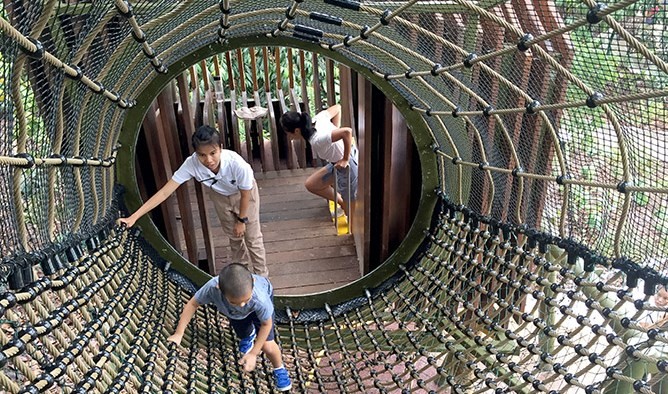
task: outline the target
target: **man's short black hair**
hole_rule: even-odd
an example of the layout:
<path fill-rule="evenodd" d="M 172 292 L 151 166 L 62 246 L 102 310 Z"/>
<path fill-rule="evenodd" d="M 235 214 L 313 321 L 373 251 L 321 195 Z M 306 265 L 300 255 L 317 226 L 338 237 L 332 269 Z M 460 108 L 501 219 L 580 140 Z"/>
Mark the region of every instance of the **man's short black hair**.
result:
<path fill-rule="evenodd" d="M 251 272 L 243 265 L 238 263 L 232 263 L 222 268 L 219 274 L 219 287 L 223 295 L 230 298 L 238 298 L 246 296 L 253 290 L 253 280 Z"/>
<path fill-rule="evenodd" d="M 214 128 L 207 125 L 203 125 L 198 127 L 194 134 L 192 136 L 191 142 L 193 147 L 196 151 L 199 146 L 212 145 L 221 146 L 221 137 L 219 132 Z"/>

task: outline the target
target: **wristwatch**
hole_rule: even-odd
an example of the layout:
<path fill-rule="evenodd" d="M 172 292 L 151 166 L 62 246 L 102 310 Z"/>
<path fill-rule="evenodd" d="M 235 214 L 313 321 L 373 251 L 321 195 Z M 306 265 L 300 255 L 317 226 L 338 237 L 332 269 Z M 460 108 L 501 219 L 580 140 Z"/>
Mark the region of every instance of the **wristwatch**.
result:
<path fill-rule="evenodd" d="M 241 217 L 237 216 L 237 220 L 242 223 L 247 224 L 249 221 L 248 217 Z"/>

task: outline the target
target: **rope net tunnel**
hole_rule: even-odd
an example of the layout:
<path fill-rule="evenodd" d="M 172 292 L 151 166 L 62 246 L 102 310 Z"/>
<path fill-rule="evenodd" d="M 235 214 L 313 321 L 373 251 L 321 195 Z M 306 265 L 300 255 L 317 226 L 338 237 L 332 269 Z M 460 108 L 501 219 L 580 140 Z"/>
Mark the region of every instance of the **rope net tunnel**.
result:
<path fill-rule="evenodd" d="M 202 275 L 167 260 L 156 242 L 148 242 L 141 231 L 115 228 L 115 220 L 125 209 L 119 183 L 132 195 L 134 145 L 143 114 L 161 86 L 206 55 L 254 45 L 299 47 L 345 63 L 389 96 L 408 121 L 420 156 L 424 188 L 417 216 L 405 241 L 385 263 L 363 279 L 328 293 L 276 299 L 277 337 L 296 392 L 595 393 L 668 393 L 664 286 L 668 251 L 667 145 L 668 5 L 658 0 L 596 2 L 592 0 L 368 1 L 337 0 L 251 1 L 12 1 L 6 1 L 2 11 L 0 45 L 0 202 L 1 206 L 0 389 L 9 392 L 274 392 L 270 363 L 263 357 L 256 372 L 244 375 L 238 365 L 237 340 L 225 319 L 212 308 L 199 308 L 180 347 L 167 343 L 183 305 L 202 282 Z"/>

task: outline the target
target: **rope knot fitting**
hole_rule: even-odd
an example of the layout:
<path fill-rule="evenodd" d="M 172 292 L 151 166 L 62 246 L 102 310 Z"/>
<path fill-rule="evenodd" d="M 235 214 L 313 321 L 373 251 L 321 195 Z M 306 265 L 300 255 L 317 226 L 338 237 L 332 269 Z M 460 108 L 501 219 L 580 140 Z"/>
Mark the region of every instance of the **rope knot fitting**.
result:
<path fill-rule="evenodd" d="M 14 156 L 16 158 L 26 159 L 27 163 L 19 165 L 16 166 L 23 169 L 29 169 L 35 166 L 35 160 L 33 156 L 28 153 L 23 152 L 25 153 L 19 153 Z"/>
<path fill-rule="evenodd" d="M 103 94 L 105 90 L 105 88 L 103 84 L 99 81 L 94 81 L 93 80 L 94 84 L 93 86 L 89 86 L 90 90 L 98 94 Z M 95 90 L 95 87 L 99 88 L 97 89 L 99 90 Z"/>
<path fill-rule="evenodd" d="M 459 115 L 460 110 L 461 112 L 461 108 L 458 106 L 457 106 L 453 109 L 452 114 L 452 116 L 455 118 L 457 118 Z"/>
<path fill-rule="evenodd" d="M 664 373 L 668 372 L 668 361 L 664 360 L 660 360 L 656 363 L 658 370 Z"/>
<path fill-rule="evenodd" d="M 114 98 L 116 99 L 111 99 L 112 102 L 116 103 L 120 102 L 121 98 L 117 91 L 109 91 L 110 94 L 116 97 Z"/>
<path fill-rule="evenodd" d="M 538 109 L 541 105 L 541 103 L 537 100 L 533 100 L 533 101 L 529 103 L 525 106 L 527 115 L 528 114 L 536 114 Z"/>
<path fill-rule="evenodd" d="M 31 37 L 26 37 L 28 41 L 30 41 L 34 46 L 35 44 L 35 50 L 31 51 L 26 48 L 22 46 L 20 46 L 21 51 L 25 53 L 26 55 L 27 56 L 33 59 L 39 59 L 43 58 L 44 52 L 44 47 L 42 43 L 36 39 Z"/>
<path fill-rule="evenodd" d="M 491 105 L 489 105 L 483 109 L 483 114 L 485 117 L 489 117 L 494 110 L 495 108 Z"/>
<path fill-rule="evenodd" d="M 477 54 L 473 53 L 470 53 L 465 59 L 463 62 L 464 66 L 467 68 L 471 68 L 473 65 L 473 60 L 474 62 L 477 57 Z"/>
<path fill-rule="evenodd" d="M 597 101 L 600 101 L 604 97 L 602 93 L 598 92 L 595 92 L 587 98 L 586 103 L 587 107 L 592 108 L 596 108 L 598 105 Z"/>
<path fill-rule="evenodd" d="M 157 72 L 161 74 L 166 74 L 168 73 L 168 69 L 161 61 L 158 66 L 154 66 L 156 72 Z"/>
<path fill-rule="evenodd" d="M 221 28 L 224 29 L 229 29 L 231 26 L 229 22 L 227 21 L 227 17 L 224 15 L 219 18 L 219 23 Z"/>
<path fill-rule="evenodd" d="M 632 185 L 633 183 L 630 181 L 622 181 L 617 184 L 616 190 L 621 193 L 625 194 L 628 193 L 627 187 Z"/>
<path fill-rule="evenodd" d="M 390 22 L 388 18 L 390 17 L 391 13 L 392 12 L 388 9 L 386 9 L 381 16 L 380 21 L 380 23 L 384 26 L 390 25 L 389 24 Z"/>
<path fill-rule="evenodd" d="M 57 154 L 55 153 L 51 155 L 48 157 L 54 159 L 58 159 L 62 162 L 58 164 L 55 165 L 57 166 L 61 166 L 67 164 L 67 158 L 62 154 Z"/>
<path fill-rule="evenodd" d="M 533 35 L 529 33 L 525 33 L 518 42 L 517 47 L 519 51 L 524 52 L 528 50 L 530 46 L 528 43 L 534 39 Z"/>
<path fill-rule="evenodd" d="M 286 8 L 285 15 L 286 19 L 290 20 L 294 20 L 295 16 L 294 13 L 291 13 L 291 6 L 289 6 Z"/>
<path fill-rule="evenodd" d="M 147 40 L 146 35 L 142 30 L 140 36 L 137 35 L 134 29 L 132 31 L 131 29 L 131 34 L 134 40 L 139 43 L 142 44 L 146 42 Z"/>
<path fill-rule="evenodd" d="M 224 1 L 222 1 L 219 3 L 219 7 L 222 14 L 228 15 L 231 13 L 231 9 L 226 7 Z"/>
<path fill-rule="evenodd" d="M 87 165 L 87 159 L 81 156 L 74 156 L 73 159 L 82 161 L 80 162 L 82 163 L 72 163 L 72 165 L 76 167 L 80 167 L 86 165 Z"/>
<path fill-rule="evenodd" d="M 365 40 L 369 38 L 368 31 L 369 33 L 370 27 L 367 25 L 365 25 L 360 31 L 360 37 Z"/>
<path fill-rule="evenodd" d="M 571 179 L 569 174 L 564 174 L 564 175 L 557 176 L 555 180 L 557 184 L 562 185 L 564 184 L 564 181 Z"/>
<path fill-rule="evenodd" d="M 607 5 L 603 3 L 598 3 L 588 11 L 586 16 L 587 22 L 591 24 L 595 24 L 599 23 L 602 19 L 602 18 L 598 16 L 599 13 L 607 8 Z"/>
<path fill-rule="evenodd" d="M 81 80 L 83 73 L 80 67 L 76 65 L 72 66 L 70 66 L 75 72 L 76 74 L 73 76 L 69 74 L 66 71 L 65 76 L 73 80 Z"/>

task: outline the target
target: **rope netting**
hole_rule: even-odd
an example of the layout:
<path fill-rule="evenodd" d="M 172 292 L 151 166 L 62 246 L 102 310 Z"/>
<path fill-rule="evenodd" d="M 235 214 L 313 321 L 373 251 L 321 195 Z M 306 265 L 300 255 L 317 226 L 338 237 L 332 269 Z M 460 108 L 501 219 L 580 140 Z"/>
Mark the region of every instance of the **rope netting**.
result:
<path fill-rule="evenodd" d="M 342 288 L 349 301 L 317 304 L 277 297 L 277 336 L 296 392 L 434 392 L 665 393 L 667 308 L 668 206 L 666 121 L 668 109 L 668 3 L 652 0 L 595 3 L 591 0 L 509 1 L 228 1 L 8 1 L 0 19 L 0 218 L 0 269 L 3 291 L 0 297 L 0 389 L 10 392 L 270 392 L 274 389 L 267 359 L 253 374 L 243 374 L 237 363 L 236 339 L 226 320 L 211 308 L 200 308 L 180 348 L 165 342 L 195 285 L 161 258 L 137 231 L 120 231 L 113 225 L 121 210 L 116 179 L 125 162 L 116 161 L 122 134 L 135 132 L 139 125 L 126 122 L 140 95 L 156 80 L 198 62 L 187 55 L 200 48 L 225 51 L 252 41 L 252 45 L 294 45 L 345 61 L 376 83 L 399 94 L 396 105 L 419 121 L 410 125 L 413 133 L 427 135 L 429 144 L 417 148 L 437 157 L 439 179 L 438 201 L 430 222 L 413 224 L 425 239 L 409 259 L 391 262 L 391 275 L 372 273 L 365 289 Z"/>

